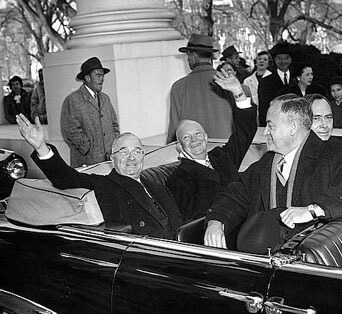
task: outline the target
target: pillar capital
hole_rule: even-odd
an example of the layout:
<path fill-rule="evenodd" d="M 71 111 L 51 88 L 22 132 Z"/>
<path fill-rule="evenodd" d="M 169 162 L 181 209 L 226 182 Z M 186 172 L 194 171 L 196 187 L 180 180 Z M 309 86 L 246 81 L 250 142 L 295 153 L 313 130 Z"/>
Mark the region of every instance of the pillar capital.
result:
<path fill-rule="evenodd" d="M 103 0 L 99 1 L 89 0 L 76 0 L 77 8 L 77 15 L 71 20 L 70 25 L 74 28 L 75 32 L 67 43 L 67 48 L 69 49 L 121 43 L 158 41 L 163 40 L 176 40 L 181 38 L 180 33 L 171 27 L 171 23 L 175 16 L 173 12 L 165 7 L 163 0 L 124 0 Z"/>

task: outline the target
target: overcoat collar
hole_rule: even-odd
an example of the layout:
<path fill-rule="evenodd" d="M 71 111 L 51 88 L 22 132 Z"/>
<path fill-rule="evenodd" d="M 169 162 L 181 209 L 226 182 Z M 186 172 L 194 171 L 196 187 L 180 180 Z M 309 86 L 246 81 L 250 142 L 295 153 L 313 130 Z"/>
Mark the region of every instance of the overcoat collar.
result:
<path fill-rule="evenodd" d="M 91 95 L 87 89 L 84 84 L 79 89 L 85 102 L 87 102 L 94 106 L 98 111 L 99 109 L 97 102 L 93 96 Z M 100 103 L 103 102 L 102 93 L 103 92 L 98 92 L 97 94 L 99 98 Z"/>
<path fill-rule="evenodd" d="M 220 183 L 220 177 L 218 172 L 194 161 L 188 159 L 182 158 L 179 167 L 184 171 L 189 174 L 189 178 L 192 179 L 196 180 L 197 179 L 213 181 Z"/>

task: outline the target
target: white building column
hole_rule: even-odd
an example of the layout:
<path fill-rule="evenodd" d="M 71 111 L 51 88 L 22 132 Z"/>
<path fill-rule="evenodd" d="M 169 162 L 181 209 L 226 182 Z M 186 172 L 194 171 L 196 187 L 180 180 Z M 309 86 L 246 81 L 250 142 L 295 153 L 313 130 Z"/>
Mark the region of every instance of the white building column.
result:
<path fill-rule="evenodd" d="M 165 8 L 163 0 L 78 0 L 77 5 L 77 14 L 71 22 L 76 32 L 67 44 L 68 50 L 62 52 L 52 53 L 45 56 L 44 80 L 46 92 L 49 135 L 50 141 L 57 145 L 65 159 L 69 161 L 69 150 L 61 135 L 60 124 L 60 113 L 62 104 L 65 97 L 82 84 L 74 79 L 80 70 L 81 64 L 87 59 L 96 55 L 101 61 L 103 65 L 111 70 L 105 77 L 103 91 L 109 95 L 119 118 L 121 132 L 130 131 L 142 138 L 157 138 L 156 144 L 161 145 L 165 144 L 169 112 L 169 91 L 173 82 L 189 72 L 185 54 L 178 53 L 178 48 L 187 44 L 187 40 L 181 40 L 181 34 L 170 26 L 174 15 L 171 11 Z"/>

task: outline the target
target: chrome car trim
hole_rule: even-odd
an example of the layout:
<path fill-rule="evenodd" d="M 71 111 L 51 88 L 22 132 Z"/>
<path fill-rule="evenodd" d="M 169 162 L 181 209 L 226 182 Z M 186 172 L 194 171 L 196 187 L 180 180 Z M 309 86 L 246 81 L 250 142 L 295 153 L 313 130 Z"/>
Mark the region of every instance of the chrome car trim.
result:
<path fill-rule="evenodd" d="M 7 309 L 7 306 L 11 311 L 13 306 L 17 311 L 18 309 L 26 313 L 30 313 L 49 314 L 57 314 L 56 312 L 48 308 L 29 299 L 23 297 L 17 294 L 10 292 L 6 290 L 0 289 L 0 300 L 1 300 L 0 304 L 1 310 L 5 311 L 0 313 L 7 313 L 6 309 Z"/>
<path fill-rule="evenodd" d="M 328 266 L 317 264 L 313 264 L 301 262 L 295 262 L 297 263 L 283 265 L 281 268 L 282 270 L 296 273 L 305 274 L 315 274 L 315 276 L 326 277 L 336 279 L 342 279 L 342 269 L 337 267 Z"/>
<path fill-rule="evenodd" d="M 62 226 L 58 228 L 61 231 L 71 232 L 78 235 L 89 236 L 95 236 L 102 239 L 120 241 L 143 245 L 147 245 L 150 247 L 156 247 L 166 249 L 173 251 L 182 252 L 186 253 L 187 255 L 191 254 L 196 255 L 208 256 L 212 258 L 217 258 L 235 260 L 241 262 L 249 263 L 267 268 L 272 268 L 269 257 L 265 255 L 255 255 L 247 253 L 238 252 L 215 248 L 211 247 L 185 243 L 162 239 L 151 238 L 144 236 L 106 232 L 80 229 L 72 226 Z"/>
<path fill-rule="evenodd" d="M 236 291 L 229 289 L 225 289 L 221 291 L 219 291 L 219 295 L 222 296 L 230 298 L 238 301 L 245 302 L 246 308 L 249 313 L 256 313 L 260 311 L 262 309 L 263 305 L 263 301 L 264 299 L 262 295 L 258 293 L 254 293 L 255 295 L 250 294 L 238 291 Z"/>
<path fill-rule="evenodd" d="M 282 313 L 283 311 L 287 313 L 302 314 L 315 314 L 317 313 L 316 310 L 312 309 L 302 309 L 286 305 L 275 302 L 272 302 L 266 301 L 264 304 L 266 314 Z"/>
<path fill-rule="evenodd" d="M 120 266 L 117 263 L 105 262 L 101 260 L 97 260 L 80 256 L 77 256 L 62 252 L 61 251 L 60 256 L 64 258 L 71 259 L 83 262 L 94 264 L 100 266 L 113 268 L 117 268 Z"/>

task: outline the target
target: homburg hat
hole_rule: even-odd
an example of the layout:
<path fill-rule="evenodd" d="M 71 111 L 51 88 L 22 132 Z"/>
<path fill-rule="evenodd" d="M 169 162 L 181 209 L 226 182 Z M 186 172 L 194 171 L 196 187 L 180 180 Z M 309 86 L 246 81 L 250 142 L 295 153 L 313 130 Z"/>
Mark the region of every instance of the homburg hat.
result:
<path fill-rule="evenodd" d="M 285 208 L 278 208 L 267 211 L 258 212 L 253 215 L 247 219 L 240 229 L 238 234 L 237 241 L 237 247 L 239 251 L 257 254 L 267 254 L 269 247 L 272 251 L 280 247 L 281 239 L 280 230 L 283 225 L 280 218 L 280 214 Z"/>
<path fill-rule="evenodd" d="M 104 72 L 104 74 L 106 74 L 111 71 L 107 68 L 104 68 L 101 63 L 99 59 L 96 57 L 92 57 L 85 61 L 81 66 L 81 72 L 77 74 L 77 79 L 80 80 L 84 80 L 84 77 L 89 74 L 92 70 L 98 69 L 102 69 Z"/>
<path fill-rule="evenodd" d="M 292 58 L 292 53 L 290 44 L 286 42 L 283 42 L 276 44 L 269 52 L 272 57 L 274 58 L 279 54 L 287 54 L 291 56 Z"/>
<path fill-rule="evenodd" d="M 198 34 L 193 34 L 189 40 L 189 41 L 186 47 L 183 47 L 179 48 L 179 52 L 185 53 L 188 51 L 198 51 L 209 52 L 213 53 L 218 51 L 218 49 L 215 49 L 213 45 L 213 41 L 211 37 L 209 36 Z"/>

